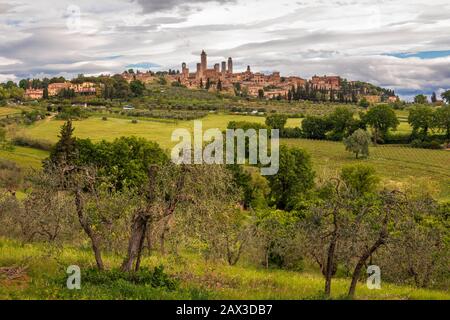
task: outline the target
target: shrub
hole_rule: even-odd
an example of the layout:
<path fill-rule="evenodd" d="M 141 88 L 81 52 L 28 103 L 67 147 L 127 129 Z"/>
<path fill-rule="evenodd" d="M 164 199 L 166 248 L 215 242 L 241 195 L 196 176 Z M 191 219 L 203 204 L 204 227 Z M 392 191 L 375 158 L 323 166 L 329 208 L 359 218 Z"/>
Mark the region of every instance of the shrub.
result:
<path fill-rule="evenodd" d="M 327 118 L 323 117 L 311 116 L 307 116 L 302 123 L 302 131 L 306 138 L 313 139 L 326 139 L 326 134 L 331 128 L 330 124 Z"/>
<path fill-rule="evenodd" d="M 13 162 L 6 160 L 0 159 L 0 188 L 4 188 L 14 190 L 20 185 L 22 184 L 23 180 L 23 171 Z"/>
<path fill-rule="evenodd" d="M 367 108 L 371 105 L 370 104 L 367 100 L 366 98 L 362 98 L 359 102 L 358 105 L 363 108 Z"/>
<path fill-rule="evenodd" d="M 137 124 L 138 122 L 138 120 L 137 119 L 133 119 L 131 122 L 134 124 Z"/>
<path fill-rule="evenodd" d="M 26 112 L 24 110 L 23 115 L 24 123 L 27 125 L 29 125 L 39 120 L 41 120 L 45 118 L 45 113 L 36 110 L 32 110 L 34 111 Z"/>
<path fill-rule="evenodd" d="M 52 149 L 53 145 L 50 141 L 40 140 L 24 136 L 17 136 L 12 139 L 12 143 L 17 146 L 29 147 L 37 149 L 46 151 L 50 151 Z"/>
<path fill-rule="evenodd" d="M 441 143 L 440 142 L 436 140 L 428 141 L 423 141 L 419 139 L 416 139 L 411 142 L 411 147 L 414 148 L 434 149 L 442 149 Z"/>
<path fill-rule="evenodd" d="M 384 143 L 387 144 L 406 144 L 410 143 L 411 139 L 411 135 L 408 133 L 394 133 L 388 132 L 385 136 Z"/>
<path fill-rule="evenodd" d="M 82 275 L 83 282 L 98 285 L 112 285 L 119 282 L 124 281 L 132 283 L 136 285 L 149 285 L 155 288 L 166 288 L 170 290 L 175 290 L 178 286 L 177 280 L 168 275 L 164 270 L 164 266 L 160 265 L 151 270 L 147 268 L 141 268 L 139 271 L 130 273 L 119 271 L 121 270 L 115 269 L 102 271 L 92 268 L 86 270 Z"/>
<path fill-rule="evenodd" d="M 104 121 L 107 121 L 108 120 L 107 117 L 102 117 L 103 122 Z"/>
<path fill-rule="evenodd" d="M 63 120 L 76 119 L 78 120 L 83 119 L 88 117 L 87 112 L 79 107 L 63 107 L 59 113 L 56 117 L 59 120 Z"/>
<path fill-rule="evenodd" d="M 288 127 L 281 130 L 281 137 L 284 138 L 301 138 L 303 137 L 301 129 L 299 127 L 291 128 Z"/>

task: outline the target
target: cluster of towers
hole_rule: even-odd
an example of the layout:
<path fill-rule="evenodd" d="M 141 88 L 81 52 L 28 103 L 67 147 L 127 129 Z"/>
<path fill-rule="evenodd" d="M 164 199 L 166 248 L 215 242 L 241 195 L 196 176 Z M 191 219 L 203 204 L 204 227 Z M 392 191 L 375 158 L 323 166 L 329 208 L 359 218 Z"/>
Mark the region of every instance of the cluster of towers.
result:
<path fill-rule="evenodd" d="M 287 96 L 288 91 L 295 87 L 304 85 L 306 81 L 298 77 L 284 77 L 282 80 L 278 71 L 267 75 L 259 72 L 253 73 L 248 65 L 246 71 L 233 73 L 233 61 L 231 57 L 226 61 L 214 64 L 214 68 L 208 68 L 207 55 L 203 49 L 200 56 L 200 61 L 196 67 L 196 71 L 190 73 L 185 62 L 182 63 L 182 73 L 173 76 L 173 81 L 177 81 L 188 88 L 210 88 L 211 86 L 220 90 L 233 90 L 235 84 L 239 83 L 242 90 L 244 90 L 251 96 L 257 96 L 261 94 L 261 90 L 269 98 L 276 96 Z M 267 87 L 275 87 L 276 89 L 267 89 Z"/>
<path fill-rule="evenodd" d="M 233 62 L 231 57 L 228 58 L 228 62 L 222 60 L 221 64 L 217 63 L 214 65 L 213 69 L 208 69 L 207 59 L 207 55 L 203 49 L 200 58 L 200 63 L 197 63 L 197 66 L 195 76 L 196 79 L 217 79 L 225 77 L 227 75 L 233 75 Z M 190 77 L 189 70 L 184 62 L 182 64 L 182 76 L 186 79 Z"/>

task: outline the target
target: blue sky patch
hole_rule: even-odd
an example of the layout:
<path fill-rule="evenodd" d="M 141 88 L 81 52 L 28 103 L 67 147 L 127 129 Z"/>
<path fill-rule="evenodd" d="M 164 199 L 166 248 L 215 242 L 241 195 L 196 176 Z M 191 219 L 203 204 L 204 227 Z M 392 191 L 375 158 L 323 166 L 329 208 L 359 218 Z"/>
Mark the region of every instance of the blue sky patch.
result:
<path fill-rule="evenodd" d="M 394 53 L 386 54 L 384 55 L 391 56 L 403 59 L 410 58 L 431 59 L 439 58 L 444 57 L 450 56 L 450 50 L 443 50 L 439 51 L 421 51 L 413 53 Z"/>
<path fill-rule="evenodd" d="M 159 65 L 154 63 L 148 62 L 139 62 L 141 63 L 130 64 L 125 67 L 128 68 L 145 69 L 159 68 L 162 67 Z"/>

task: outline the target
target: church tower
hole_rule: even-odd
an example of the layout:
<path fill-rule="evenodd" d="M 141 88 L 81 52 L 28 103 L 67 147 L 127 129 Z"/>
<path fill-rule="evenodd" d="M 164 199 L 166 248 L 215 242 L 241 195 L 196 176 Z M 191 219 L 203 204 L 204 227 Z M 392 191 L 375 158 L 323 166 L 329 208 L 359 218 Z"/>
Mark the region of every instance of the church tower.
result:
<path fill-rule="evenodd" d="M 202 50 L 201 57 L 201 71 L 203 72 L 207 70 L 207 55 L 204 50 Z"/>

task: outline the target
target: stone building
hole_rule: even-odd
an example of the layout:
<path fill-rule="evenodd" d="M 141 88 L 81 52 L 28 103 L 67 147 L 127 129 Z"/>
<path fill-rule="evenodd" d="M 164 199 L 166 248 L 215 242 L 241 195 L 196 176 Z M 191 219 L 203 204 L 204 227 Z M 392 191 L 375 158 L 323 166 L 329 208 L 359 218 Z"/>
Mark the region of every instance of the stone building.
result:
<path fill-rule="evenodd" d="M 129 84 L 131 81 L 138 80 L 144 83 L 150 83 L 154 81 L 155 79 L 154 75 L 153 73 L 149 71 L 145 72 L 142 72 L 138 70 L 137 72 L 133 73 L 126 71 L 121 74 L 121 75 Z"/>
<path fill-rule="evenodd" d="M 26 89 L 25 93 L 25 97 L 29 99 L 41 99 L 43 98 L 43 94 L 44 90 L 42 89 Z"/>
<path fill-rule="evenodd" d="M 64 82 L 60 83 L 52 83 L 48 85 L 48 96 L 54 96 L 58 95 L 58 93 L 65 89 L 70 89 L 72 85 L 72 83 L 68 82 Z"/>
<path fill-rule="evenodd" d="M 322 77 L 318 76 L 313 76 L 311 80 L 311 85 L 312 83 L 313 88 L 317 89 L 334 90 L 339 90 L 340 88 L 340 84 L 341 80 L 339 76 L 326 76 L 326 75 Z"/>
<path fill-rule="evenodd" d="M 89 94 L 95 95 L 97 91 L 95 84 L 96 83 L 88 82 L 84 82 L 80 84 L 72 84 L 70 88 L 71 89 L 72 89 L 76 92 L 74 93 L 82 94 L 91 95 Z"/>

